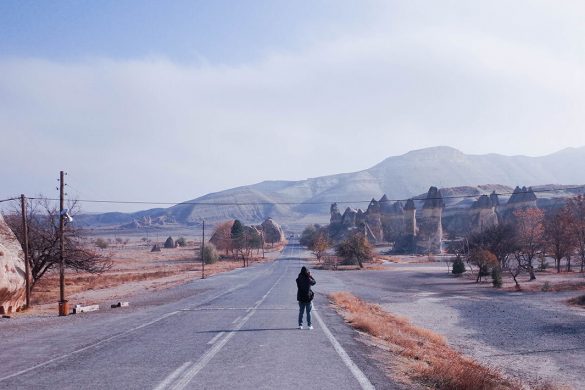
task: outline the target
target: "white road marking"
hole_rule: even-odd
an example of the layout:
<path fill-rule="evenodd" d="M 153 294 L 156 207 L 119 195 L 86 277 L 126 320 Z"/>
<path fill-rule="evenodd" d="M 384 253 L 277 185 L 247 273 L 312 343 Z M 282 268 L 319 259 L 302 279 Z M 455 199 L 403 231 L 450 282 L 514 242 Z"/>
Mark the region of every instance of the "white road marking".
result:
<path fill-rule="evenodd" d="M 176 377 L 183 373 L 183 372 L 188 366 L 192 364 L 192 362 L 185 362 L 183 365 L 178 368 L 172 373 L 162 382 L 153 390 L 161 390 L 165 389 L 168 385 L 174 381 Z"/>
<path fill-rule="evenodd" d="M 366 390 L 370 390 L 376 389 L 365 375 L 359 368 L 351 359 L 347 353 L 335 338 L 317 312 L 315 312 L 314 315 L 321 327 L 323 331 L 344 363 L 349 369 L 360 385 L 362 389 Z"/>
<path fill-rule="evenodd" d="M 242 317 L 240 316 L 236 318 L 232 323 L 233 324 L 237 323 Z"/>
<path fill-rule="evenodd" d="M 172 386 L 170 381 L 167 378 L 156 387 L 156 389 L 162 389 L 161 384 L 164 383 L 172 390 L 183 390 L 190 382 L 213 358 L 227 343 L 245 324 L 255 313 L 258 306 L 260 306 L 285 275 L 285 271 L 256 304 L 250 312 L 238 323 L 234 329 L 229 331 L 223 338 L 219 338 L 207 352 L 189 369 L 183 372 Z"/>
<path fill-rule="evenodd" d="M 4 377 L 0 378 L 0 382 L 29 372 L 45 366 L 55 362 L 63 360 L 67 358 L 103 344 L 126 335 L 130 333 L 148 326 L 174 315 L 180 312 L 179 311 L 175 311 L 166 314 L 154 320 L 141 325 L 130 329 L 118 334 L 114 335 L 95 343 L 69 353 L 46 361 L 29 368 Z"/>
<path fill-rule="evenodd" d="M 217 340 L 218 339 L 225 334 L 225 332 L 221 332 L 219 333 L 212 338 L 207 344 L 210 345 L 214 344 Z"/>

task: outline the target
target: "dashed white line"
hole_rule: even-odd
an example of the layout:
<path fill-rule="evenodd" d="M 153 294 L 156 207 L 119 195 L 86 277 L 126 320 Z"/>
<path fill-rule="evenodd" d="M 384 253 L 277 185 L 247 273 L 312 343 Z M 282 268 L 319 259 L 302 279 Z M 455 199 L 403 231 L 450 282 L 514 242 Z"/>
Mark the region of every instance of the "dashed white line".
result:
<path fill-rule="evenodd" d="M 185 362 L 185 363 L 174 371 L 162 382 L 153 390 L 161 390 L 165 389 L 168 385 L 174 381 L 179 375 L 183 373 L 183 371 L 193 362 Z"/>
<path fill-rule="evenodd" d="M 245 324 L 255 313 L 257 308 L 259 307 L 281 280 L 285 274 L 284 272 L 267 292 L 256 304 L 250 312 L 244 317 L 240 321 L 233 330 L 231 330 L 222 338 L 218 338 L 213 345 L 191 368 L 184 370 L 178 378 L 170 380 L 166 379 L 158 385 L 156 389 L 169 388 L 173 390 L 183 390 L 190 382 L 209 362 Z M 166 383 L 164 387 L 160 387 L 162 383 Z M 175 380 L 174 384 L 171 383 Z"/>
<path fill-rule="evenodd" d="M 207 344 L 210 345 L 214 344 L 219 338 L 225 334 L 225 332 L 220 332 L 211 339 Z"/>

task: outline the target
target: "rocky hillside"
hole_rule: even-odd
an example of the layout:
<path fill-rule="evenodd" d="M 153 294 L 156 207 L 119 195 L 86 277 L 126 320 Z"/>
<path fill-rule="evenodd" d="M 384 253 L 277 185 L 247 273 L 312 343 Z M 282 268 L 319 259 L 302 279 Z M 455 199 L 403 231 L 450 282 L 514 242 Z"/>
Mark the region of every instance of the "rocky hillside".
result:
<path fill-rule="evenodd" d="M 327 221 L 330 203 L 336 202 L 341 206 L 366 207 L 372 197 L 378 198 L 385 194 L 391 199 L 403 199 L 425 193 L 431 185 L 441 188 L 464 187 L 475 187 L 478 193 L 483 193 L 480 184 L 493 189 L 499 186 L 503 189 L 521 186 L 554 185 L 560 184 L 575 185 L 585 184 L 585 148 L 569 148 L 543 157 L 509 156 L 495 154 L 479 155 L 468 155 L 450 147 L 434 147 L 410 152 L 400 156 L 389 157 L 373 167 L 362 171 L 312 178 L 300 181 L 269 181 L 210 194 L 166 209 L 154 209 L 132 214 L 112 213 L 105 215 L 86 216 L 83 220 L 91 225 L 107 222 L 130 223 L 135 218 L 168 216 L 180 223 L 198 223 L 203 219 L 214 221 L 236 218 L 249 222 L 256 222 L 270 216 L 283 223 L 298 221 Z M 555 194 L 543 194 L 542 197 L 549 197 Z"/>

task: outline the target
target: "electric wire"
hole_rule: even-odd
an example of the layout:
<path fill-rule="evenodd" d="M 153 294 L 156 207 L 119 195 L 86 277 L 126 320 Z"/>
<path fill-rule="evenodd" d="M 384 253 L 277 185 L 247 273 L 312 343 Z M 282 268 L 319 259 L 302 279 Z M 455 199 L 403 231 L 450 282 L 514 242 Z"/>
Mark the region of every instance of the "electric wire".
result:
<path fill-rule="evenodd" d="M 277 201 L 271 202 L 239 202 L 235 201 L 231 202 L 216 202 L 194 201 L 179 202 L 157 201 L 144 201 L 96 199 L 76 199 L 77 202 L 88 203 L 125 204 L 160 205 L 168 205 L 175 206 L 186 205 L 209 206 L 245 206 L 268 205 L 329 205 L 333 201 L 322 201 L 306 202 L 302 201 L 292 202 L 281 202 Z M 429 197 L 419 196 L 402 199 L 388 199 L 387 202 L 405 202 L 411 199 L 417 201 L 432 200 L 436 200 L 476 198 L 483 194 L 475 194 L 473 195 L 452 195 L 437 197 Z M 585 190 L 585 185 L 580 186 L 532 190 L 533 193 L 546 193 L 562 191 L 566 191 Z M 336 201 L 336 203 L 345 204 L 369 203 L 373 200 L 349 200 L 345 201 Z M 58 201 L 58 198 L 42 197 L 30 197 L 31 200 L 39 200 Z M 502 196 L 513 195 L 515 191 L 507 192 L 495 192 L 494 190 L 493 195 Z M 11 198 L 3 201 L 19 199 L 17 198 Z"/>

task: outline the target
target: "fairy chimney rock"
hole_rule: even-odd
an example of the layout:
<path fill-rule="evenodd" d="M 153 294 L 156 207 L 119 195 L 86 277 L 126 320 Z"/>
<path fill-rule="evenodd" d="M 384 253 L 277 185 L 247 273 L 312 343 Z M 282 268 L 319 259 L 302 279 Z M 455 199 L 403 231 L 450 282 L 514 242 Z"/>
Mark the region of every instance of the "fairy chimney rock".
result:
<path fill-rule="evenodd" d="M 342 225 L 349 228 L 350 227 L 355 227 L 356 223 L 357 210 L 353 209 L 354 208 L 347 207 L 344 212 L 342 218 Z"/>
<path fill-rule="evenodd" d="M 419 221 L 419 230 L 418 234 L 419 238 L 419 245 L 421 250 L 426 253 L 441 253 L 442 231 L 442 213 L 444 206 L 443 198 L 440 191 L 435 186 L 430 187 L 424 202 L 423 207 Z"/>
<path fill-rule="evenodd" d="M 330 223 L 333 224 L 340 224 L 342 221 L 342 216 L 340 212 L 339 211 L 337 203 L 333 203 L 330 208 Z"/>
<path fill-rule="evenodd" d="M 416 208 L 413 199 L 408 199 L 404 207 L 404 220 L 405 234 L 409 235 L 416 236 L 417 232 L 416 215 Z"/>
<path fill-rule="evenodd" d="M 12 312 L 19 311 L 24 308 L 26 291 L 25 290 L 25 272 L 24 255 L 20 244 L 14 234 L 5 222 L 0 213 L 0 314 L 11 314 Z"/>

